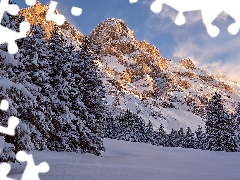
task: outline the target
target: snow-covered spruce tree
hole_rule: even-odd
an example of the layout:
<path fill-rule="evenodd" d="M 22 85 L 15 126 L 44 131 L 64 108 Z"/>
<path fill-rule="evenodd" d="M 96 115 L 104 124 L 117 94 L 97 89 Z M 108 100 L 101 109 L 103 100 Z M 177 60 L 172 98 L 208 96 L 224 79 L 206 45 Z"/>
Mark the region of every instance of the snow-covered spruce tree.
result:
<path fill-rule="evenodd" d="M 145 121 L 140 117 L 136 114 L 135 113 L 136 119 L 136 120 L 133 127 L 134 131 L 134 134 L 136 134 L 136 141 L 139 142 L 146 142 L 147 136 L 145 133 Z"/>
<path fill-rule="evenodd" d="M 238 147 L 238 151 L 240 151 L 240 104 L 238 101 L 236 108 L 236 113 L 232 115 L 232 117 L 234 120 L 234 124 L 235 136 L 237 143 Z"/>
<path fill-rule="evenodd" d="M 49 54 L 48 55 L 49 46 L 48 41 L 44 39 L 45 35 L 44 30 L 39 26 L 32 26 L 30 32 L 32 35 L 18 41 L 17 42 L 19 46 L 19 51 L 16 57 L 19 63 L 19 72 L 26 74 L 25 76 L 21 76 L 20 80 L 28 89 L 31 93 L 34 98 L 34 106 L 32 109 L 33 114 L 31 115 L 31 119 L 28 117 L 30 113 L 26 114 L 28 115 L 22 118 L 23 121 L 27 121 L 34 126 L 30 128 L 31 132 L 31 138 L 34 145 L 37 150 L 47 149 L 46 145 L 47 141 L 50 136 L 50 132 L 54 130 L 52 120 L 57 118 L 53 113 L 52 108 L 54 104 L 51 94 L 52 88 L 50 85 L 52 78 L 51 79 L 52 68 L 51 70 L 52 65 L 48 58 Z M 20 113 L 20 118 L 22 115 Z"/>
<path fill-rule="evenodd" d="M 96 143 L 92 142 L 97 145 L 96 150 L 99 151 L 106 150 L 104 149 L 102 140 L 104 135 L 103 132 L 103 127 L 104 123 L 103 121 L 107 115 L 107 111 L 105 99 L 105 93 L 103 85 L 100 76 L 99 70 L 97 64 L 93 61 L 97 60 L 97 57 L 90 48 L 90 43 L 88 39 L 86 38 L 84 42 L 84 44 L 81 48 L 81 52 L 80 53 L 76 52 L 76 53 L 81 59 L 81 61 L 84 61 L 85 65 L 81 66 L 77 66 L 81 71 L 77 73 L 84 79 L 83 83 L 79 85 L 80 90 L 80 94 L 82 94 L 82 101 L 84 104 L 88 112 L 88 119 L 85 124 L 85 125 L 91 130 L 93 138 L 95 135 L 95 142 Z M 76 79 L 75 84 L 79 83 L 78 82 L 78 79 Z M 81 69 L 85 68 L 85 72 Z M 75 62 L 76 66 L 78 62 Z M 74 72 L 73 68 L 71 72 Z"/>
<path fill-rule="evenodd" d="M 166 131 L 164 129 L 163 125 L 161 124 L 157 131 L 156 133 L 155 131 L 154 141 L 155 139 L 156 145 L 165 147 L 166 146 L 167 136 Z"/>
<path fill-rule="evenodd" d="M 186 130 L 186 134 L 184 138 L 184 147 L 187 148 L 193 148 L 194 146 L 194 134 L 191 130 L 190 127 L 187 127 Z"/>
<path fill-rule="evenodd" d="M 138 142 L 146 142 L 147 136 L 146 138 L 145 129 L 145 123 L 143 119 L 136 114 L 135 113 L 131 113 L 132 118 L 131 119 L 133 120 L 132 129 L 132 136 L 133 140 L 131 141 Z"/>
<path fill-rule="evenodd" d="M 172 128 L 171 132 L 172 133 L 168 134 L 169 138 L 169 146 L 172 147 L 179 147 L 179 136 L 177 131 Z"/>
<path fill-rule="evenodd" d="M 115 121 L 118 122 L 119 126 L 114 130 L 118 132 L 117 139 L 122 140 L 129 141 L 130 134 L 132 130 L 132 122 L 130 122 L 131 118 L 130 120 L 131 114 L 129 110 L 125 111 L 124 111 L 120 114 L 115 117 Z"/>
<path fill-rule="evenodd" d="M 171 147 L 172 142 L 170 141 L 172 141 L 171 134 L 167 134 L 166 132 L 166 137 L 164 143 L 164 147 Z M 173 129 L 172 130 L 173 132 Z"/>
<path fill-rule="evenodd" d="M 177 131 L 178 136 L 175 138 L 177 138 L 176 141 L 178 143 L 178 147 L 184 148 L 185 146 L 185 134 L 182 127 Z"/>
<path fill-rule="evenodd" d="M 239 131 L 235 131 L 235 138 L 238 148 L 237 147 L 239 153 L 240 149 L 240 132 Z"/>
<path fill-rule="evenodd" d="M 236 109 L 236 113 L 233 115 L 234 121 L 234 129 L 238 132 L 240 132 L 240 102 L 238 102 L 237 105 Z"/>
<path fill-rule="evenodd" d="M 146 142 L 145 125 L 144 120 L 137 115 L 138 114 L 133 113 L 129 110 L 122 110 L 121 114 L 117 115 L 115 118 L 111 117 L 106 119 L 105 123 L 105 137 L 110 138 L 128 141 L 137 142 Z"/>
<path fill-rule="evenodd" d="M 12 56 L 7 53 L 7 48 L 6 44 L 1 45 L 0 99 L 7 99 L 10 103 L 10 110 L 1 114 L 1 125 L 7 125 L 7 118 L 12 115 L 16 116 L 20 119 L 20 123 L 17 127 L 15 137 L 5 136 L 5 140 L 9 143 L 13 144 L 13 147 L 9 146 L 1 158 L 3 160 L 11 160 L 13 156 L 10 157 L 11 151 L 38 149 L 38 150 L 47 149 L 59 151 L 90 152 L 99 155 L 101 150 L 104 150 L 102 139 L 102 116 L 104 116 L 104 103 L 103 99 L 104 93 L 100 79 L 98 75 L 97 65 L 93 62 L 95 57 L 84 42 L 81 48 L 68 42 L 60 31 L 60 27 L 56 26 L 53 31 L 51 39 L 45 39 L 45 34 L 43 29 L 38 25 L 32 25 L 30 32 L 28 37 L 17 41 L 19 47 L 19 51 L 16 55 Z M 24 20 L 23 16 L 19 16 L 15 18 L 5 13 L 3 24 L 16 31 L 20 22 Z"/>
<path fill-rule="evenodd" d="M 221 95 L 217 93 L 215 93 L 215 94 L 212 98 L 207 108 L 207 112 L 206 131 L 206 137 L 207 149 L 213 151 L 220 151 L 235 152 L 239 149 L 238 148 L 235 137 L 233 126 L 233 120 L 229 118 L 229 116 L 224 109 L 224 107 L 221 99 Z"/>
<path fill-rule="evenodd" d="M 146 137 L 146 143 L 151 144 L 155 145 L 153 144 L 155 144 L 154 139 L 154 133 L 156 132 L 154 132 L 152 123 L 149 119 L 148 123 L 145 128 L 147 130 L 145 131 Z"/>
<path fill-rule="evenodd" d="M 204 131 L 202 131 L 202 127 L 199 125 L 197 130 L 195 131 L 196 137 L 194 139 L 194 144 L 193 148 L 196 149 L 200 149 L 204 150 L 206 149 L 205 144 L 206 135 Z"/>
<path fill-rule="evenodd" d="M 11 116 L 16 116 L 20 119 L 20 123 L 15 130 L 16 134 L 14 137 L 10 136 L 4 135 L 6 143 L 4 148 L 3 153 L 1 153 L 0 161 L 13 161 L 15 158 L 15 153 L 20 150 L 31 150 L 35 147 L 30 136 L 31 134 L 29 128 L 33 126 L 28 122 L 24 121 L 24 117 L 29 116 L 27 117 L 32 118 L 34 114 L 33 111 L 35 103 L 34 101 L 35 99 L 32 95 L 28 88 L 28 83 L 24 84 L 24 81 L 22 81 L 22 77 L 27 77 L 28 75 L 19 68 L 23 66 L 16 60 L 18 55 L 14 56 L 7 53 L 8 48 L 6 43 L 1 45 L 0 46 L 0 65 L 1 69 L 0 74 L 0 100 L 5 99 L 10 103 L 9 111 L 5 112 L 1 112 L 0 115 L 1 120 L 0 123 L 1 126 L 8 126 L 8 118 Z M 2 20 L 1 24 L 17 32 L 19 29 L 14 17 L 5 12 Z M 22 21 L 23 19 L 19 18 L 18 20 Z"/>
<path fill-rule="evenodd" d="M 53 88 L 52 95 L 52 102 L 54 100 L 53 113 L 57 115 L 56 122 L 54 125 L 55 130 L 52 134 L 49 146 L 52 150 L 57 149 L 60 151 L 77 151 L 93 153 L 99 155 L 101 150 L 105 150 L 102 140 L 103 138 L 103 119 L 105 114 L 104 93 L 102 82 L 99 77 L 97 65 L 94 62 L 95 56 L 91 51 L 86 40 L 81 47 L 68 42 L 61 32 L 59 27 L 55 26 L 48 44 L 52 45 L 49 49 L 52 63 L 53 65 L 51 77 L 52 77 L 51 86 Z"/>
<path fill-rule="evenodd" d="M 130 138 L 131 141 L 140 142 L 144 142 L 146 141 L 146 137 L 142 138 L 144 133 L 145 122 L 144 124 L 139 117 L 135 114 L 128 110 L 124 113 L 124 116 L 121 122 L 125 122 L 125 125 L 121 124 L 122 132 L 125 132 L 125 136 L 126 135 L 130 136 L 131 140 Z M 127 138 L 125 138 L 125 140 L 130 140 Z"/>
<path fill-rule="evenodd" d="M 75 125 L 72 121 L 73 119 L 73 115 L 71 112 L 71 104 L 72 99 L 69 98 L 69 93 L 71 89 L 70 83 L 68 78 L 68 74 L 71 73 L 71 66 L 64 66 L 72 61 L 70 54 L 70 47 L 67 43 L 62 34 L 57 32 L 58 28 L 56 26 L 51 34 L 51 38 L 48 41 L 48 49 L 45 53 L 47 54 L 49 63 L 51 68 L 49 86 L 43 89 L 43 93 L 49 93 L 49 97 L 51 100 L 51 111 L 52 116 L 51 120 L 54 128 L 50 131 L 49 130 L 50 136 L 48 140 L 47 145 L 50 150 L 63 151 L 81 151 L 77 142 L 76 144 L 77 138 L 77 133 Z"/>
<path fill-rule="evenodd" d="M 118 120 L 118 117 L 114 118 L 110 116 L 111 117 L 107 117 L 104 122 L 104 136 L 105 138 L 118 139 L 118 136 L 121 132 L 122 131 L 120 123 Z"/>

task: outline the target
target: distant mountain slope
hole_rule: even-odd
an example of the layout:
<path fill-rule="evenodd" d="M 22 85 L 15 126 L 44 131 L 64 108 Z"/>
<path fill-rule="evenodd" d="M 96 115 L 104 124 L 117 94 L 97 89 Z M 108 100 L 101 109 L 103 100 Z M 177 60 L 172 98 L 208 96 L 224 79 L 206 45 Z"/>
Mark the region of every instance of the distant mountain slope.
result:
<path fill-rule="evenodd" d="M 145 41 L 138 42 L 134 36 L 133 32 L 128 28 L 125 22 L 119 19 L 109 18 L 98 24 L 94 30 L 90 33 L 89 38 L 95 51 L 99 57 L 98 65 L 102 72 L 103 78 L 107 93 L 107 100 L 112 112 L 114 115 L 120 113 L 122 109 L 128 109 L 143 118 L 146 122 L 150 119 L 153 123 L 154 127 L 158 128 L 161 123 L 169 131 L 173 128 L 177 129 L 181 127 L 185 128 L 189 125 L 192 129 L 196 129 L 198 124 L 204 127 L 205 111 L 205 107 L 215 92 L 222 94 L 226 107 L 230 112 L 234 112 L 236 102 L 239 102 L 239 93 L 240 83 L 231 80 L 225 77 L 215 77 L 209 73 L 196 67 L 189 58 L 182 59 L 178 64 L 168 59 L 162 57 L 158 49 L 154 46 Z"/>

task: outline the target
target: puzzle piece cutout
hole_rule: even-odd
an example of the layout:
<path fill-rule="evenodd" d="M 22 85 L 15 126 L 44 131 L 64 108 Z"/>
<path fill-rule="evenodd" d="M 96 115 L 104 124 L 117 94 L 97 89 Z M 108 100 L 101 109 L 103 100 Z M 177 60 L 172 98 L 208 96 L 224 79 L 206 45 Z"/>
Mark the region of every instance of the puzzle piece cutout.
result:
<path fill-rule="evenodd" d="M 210 36 L 215 37 L 219 34 L 220 31 L 218 27 L 212 24 L 212 23 L 222 11 L 226 12 L 229 15 L 235 19 L 235 23 L 231 24 L 228 28 L 229 33 L 233 35 L 237 34 L 240 28 L 240 11 L 239 9 L 240 5 L 240 1 L 238 0 L 213 0 L 209 1 L 203 0 L 205 1 L 197 0 L 155 0 L 151 5 L 150 9 L 155 13 L 157 13 L 161 12 L 163 3 L 164 4 L 166 4 L 171 7 L 175 9 L 179 12 L 176 18 L 175 23 L 178 25 L 183 25 L 186 21 L 186 20 L 183 14 L 184 12 L 189 11 L 201 10 L 202 14 L 203 23 L 205 24 L 207 31 Z M 129 2 L 133 1 L 135 0 L 129 0 L 131 1 Z"/>
<path fill-rule="evenodd" d="M 62 25 L 64 23 L 65 19 L 65 17 L 64 16 L 60 14 L 56 14 L 54 13 L 56 9 L 58 2 L 54 1 L 51 1 L 49 5 L 49 9 L 47 13 L 46 20 L 49 21 L 53 21 L 57 23 L 57 25 Z"/>
<path fill-rule="evenodd" d="M 21 180 L 40 180 L 39 176 L 37 175 L 40 173 L 44 173 L 48 172 L 50 168 L 48 164 L 49 163 L 43 162 L 36 166 L 34 162 L 32 154 L 28 154 L 23 151 L 19 151 L 16 155 L 16 159 L 21 162 L 27 162 L 27 165 L 22 176 Z"/>
<path fill-rule="evenodd" d="M 11 116 L 8 120 L 8 126 L 7 128 L 5 127 L 0 126 L 0 133 L 2 133 L 13 136 L 15 135 L 15 129 L 19 123 L 19 119 L 17 117 Z"/>
<path fill-rule="evenodd" d="M 131 4 L 134 3 L 138 2 L 138 0 L 129 0 L 129 1 Z"/>
<path fill-rule="evenodd" d="M 36 4 L 36 0 L 25 0 L 25 2 L 28 6 L 32 6 Z"/>
<path fill-rule="evenodd" d="M 1 164 L 0 165 L 0 180 L 15 180 L 17 179 L 8 178 L 7 176 L 10 171 L 11 167 L 11 165 L 7 163 L 3 163 Z"/>
<path fill-rule="evenodd" d="M 19 119 L 17 117 L 13 116 L 11 116 L 8 120 L 8 126 L 7 128 L 5 127 L 0 126 L 0 133 L 2 133 L 13 136 L 15 135 L 15 129 L 16 127 L 19 123 Z M 4 100 L 1 101 L 0 109 L 4 111 L 5 111 L 9 108 L 9 104 L 8 101 Z M 1 26 L 0 28 L 1 30 Z"/>
<path fill-rule="evenodd" d="M 9 104 L 7 100 L 2 100 L 0 106 L 0 110 L 5 111 L 7 111 L 9 107 Z"/>
<path fill-rule="evenodd" d="M 76 16 L 80 16 L 82 13 L 82 9 L 77 7 L 75 7 L 73 6 L 71 10 L 72 15 Z"/>
<path fill-rule="evenodd" d="M 62 14 L 56 14 L 54 13 L 56 9 L 58 2 L 54 1 L 51 1 L 49 7 L 49 9 L 47 15 L 46 20 L 51 21 L 49 20 L 56 22 L 58 26 L 59 25 L 62 25 L 66 19 L 65 18 Z M 80 16 L 82 13 L 82 9 L 77 7 L 73 6 L 71 10 L 72 15 L 76 16 Z"/>
<path fill-rule="evenodd" d="M 0 44 L 7 42 L 8 44 L 8 51 L 10 54 L 14 54 L 17 53 L 18 49 L 18 47 L 15 42 L 18 38 L 19 39 L 26 37 L 26 34 L 27 32 L 30 28 L 30 24 L 27 22 L 22 22 L 20 25 L 20 32 L 16 32 L 1 25 L 0 26 Z M 0 20 L 2 20 L 5 11 L 6 11 L 12 15 L 17 15 L 19 11 L 19 7 L 15 4 L 9 4 L 9 1 L 7 0 L 1 0 L 0 5 Z"/>
<path fill-rule="evenodd" d="M 17 15 L 19 11 L 19 7 L 15 4 L 9 4 L 9 0 L 1 0 L 0 5 L 0 19 L 2 19 L 5 11 L 9 12 L 11 15 Z"/>
<path fill-rule="evenodd" d="M 27 32 L 30 28 L 30 24 L 27 22 L 22 22 L 20 25 L 20 32 L 16 32 L 5 27 L 0 25 L 0 44 L 7 42 L 8 42 L 8 51 L 10 54 L 14 54 L 18 52 L 18 47 L 16 43 L 14 42 L 18 39 L 20 39 L 26 37 L 26 34 Z"/>
<path fill-rule="evenodd" d="M 7 128 L 5 127 L 0 126 L 0 133 L 2 133 L 13 136 L 14 134 L 15 136 L 15 129 L 16 127 L 19 123 L 19 119 L 13 116 L 9 118 L 8 122 L 8 126 Z M 7 111 L 9 107 L 9 104 L 7 100 L 2 100 L 0 106 L 0 110 L 5 111 Z M 3 149 L 4 141 L 4 136 L 0 136 L 0 154 L 2 150 Z"/>
<path fill-rule="evenodd" d="M 8 43 L 8 51 L 10 54 L 14 54 L 18 52 L 18 47 L 16 43 L 14 42 L 18 39 L 20 39 L 26 37 L 26 33 L 30 30 L 30 24 L 27 22 L 22 22 L 20 25 L 20 32 L 16 32 L 1 25 L 0 26 L 0 44 L 4 43 Z M 65 22 L 65 17 L 61 14 L 56 14 L 54 13 L 56 9 L 58 2 L 54 1 L 50 1 L 49 9 L 47 13 L 46 20 L 51 21 L 49 20 L 56 22 L 58 26 L 59 25 L 61 25 Z M 19 11 L 19 7 L 15 4 L 9 4 L 9 0 L 1 0 L 0 5 L 0 20 L 2 20 L 5 11 L 9 12 L 12 15 L 17 15 Z M 77 7 L 72 7 L 71 12 L 74 16 L 80 16 L 82 13 L 82 9 Z M 30 6 L 36 4 L 36 0 L 25 0 L 25 3 Z"/>

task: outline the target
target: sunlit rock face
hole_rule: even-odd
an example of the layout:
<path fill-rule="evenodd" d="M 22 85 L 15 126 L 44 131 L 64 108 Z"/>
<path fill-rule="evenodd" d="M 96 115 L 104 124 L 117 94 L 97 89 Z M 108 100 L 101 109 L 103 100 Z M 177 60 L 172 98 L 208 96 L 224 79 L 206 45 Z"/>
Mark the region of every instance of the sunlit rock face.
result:
<path fill-rule="evenodd" d="M 179 65 L 187 69 L 195 69 L 196 68 L 194 64 L 191 60 L 192 59 L 186 58 L 181 60 L 180 59 Z"/>

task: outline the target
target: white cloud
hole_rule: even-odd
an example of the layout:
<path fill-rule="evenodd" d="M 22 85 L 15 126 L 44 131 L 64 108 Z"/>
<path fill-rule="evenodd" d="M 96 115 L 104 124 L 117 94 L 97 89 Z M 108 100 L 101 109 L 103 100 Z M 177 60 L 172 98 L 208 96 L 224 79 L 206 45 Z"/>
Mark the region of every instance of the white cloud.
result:
<path fill-rule="evenodd" d="M 227 33 L 223 34 L 218 38 L 214 39 L 211 39 L 202 33 L 197 36 L 190 36 L 185 42 L 181 42 L 177 39 L 173 54 L 171 55 L 175 58 L 181 59 L 185 57 L 188 57 L 192 59 L 198 67 L 209 71 L 213 73 L 219 72 L 222 74 L 227 75 L 233 79 L 240 80 L 240 62 L 239 64 L 240 56 L 239 45 L 240 40 L 240 36 L 231 36 Z M 199 43 L 198 39 L 201 39 L 201 43 Z"/>
<path fill-rule="evenodd" d="M 239 34 L 234 36 L 230 35 L 227 31 L 227 27 L 232 23 L 227 14 L 223 12 L 218 16 L 214 22 L 214 24 L 217 23 L 220 28 L 221 32 L 219 36 L 215 38 L 211 38 L 207 33 L 206 29 L 202 21 L 201 11 L 193 11 L 184 13 L 187 21 L 186 24 L 181 27 L 175 25 L 175 19 L 178 13 L 177 11 L 166 5 L 163 5 L 163 8 L 161 12 L 157 14 L 151 12 L 150 16 L 147 23 L 148 27 L 151 31 L 147 34 L 151 40 L 155 36 L 160 33 L 170 33 L 175 42 L 173 46 L 172 58 L 176 61 L 178 61 L 183 58 L 188 57 L 192 59 L 197 65 L 199 67 L 214 73 L 220 72 L 221 74 L 225 74 L 234 79 L 240 80 L 240 62 L 239 64 L 240 56 L 239 46 L 240 44 L 240 38 Z M 148 5 L 152 3 L 147 3 Z"/>

